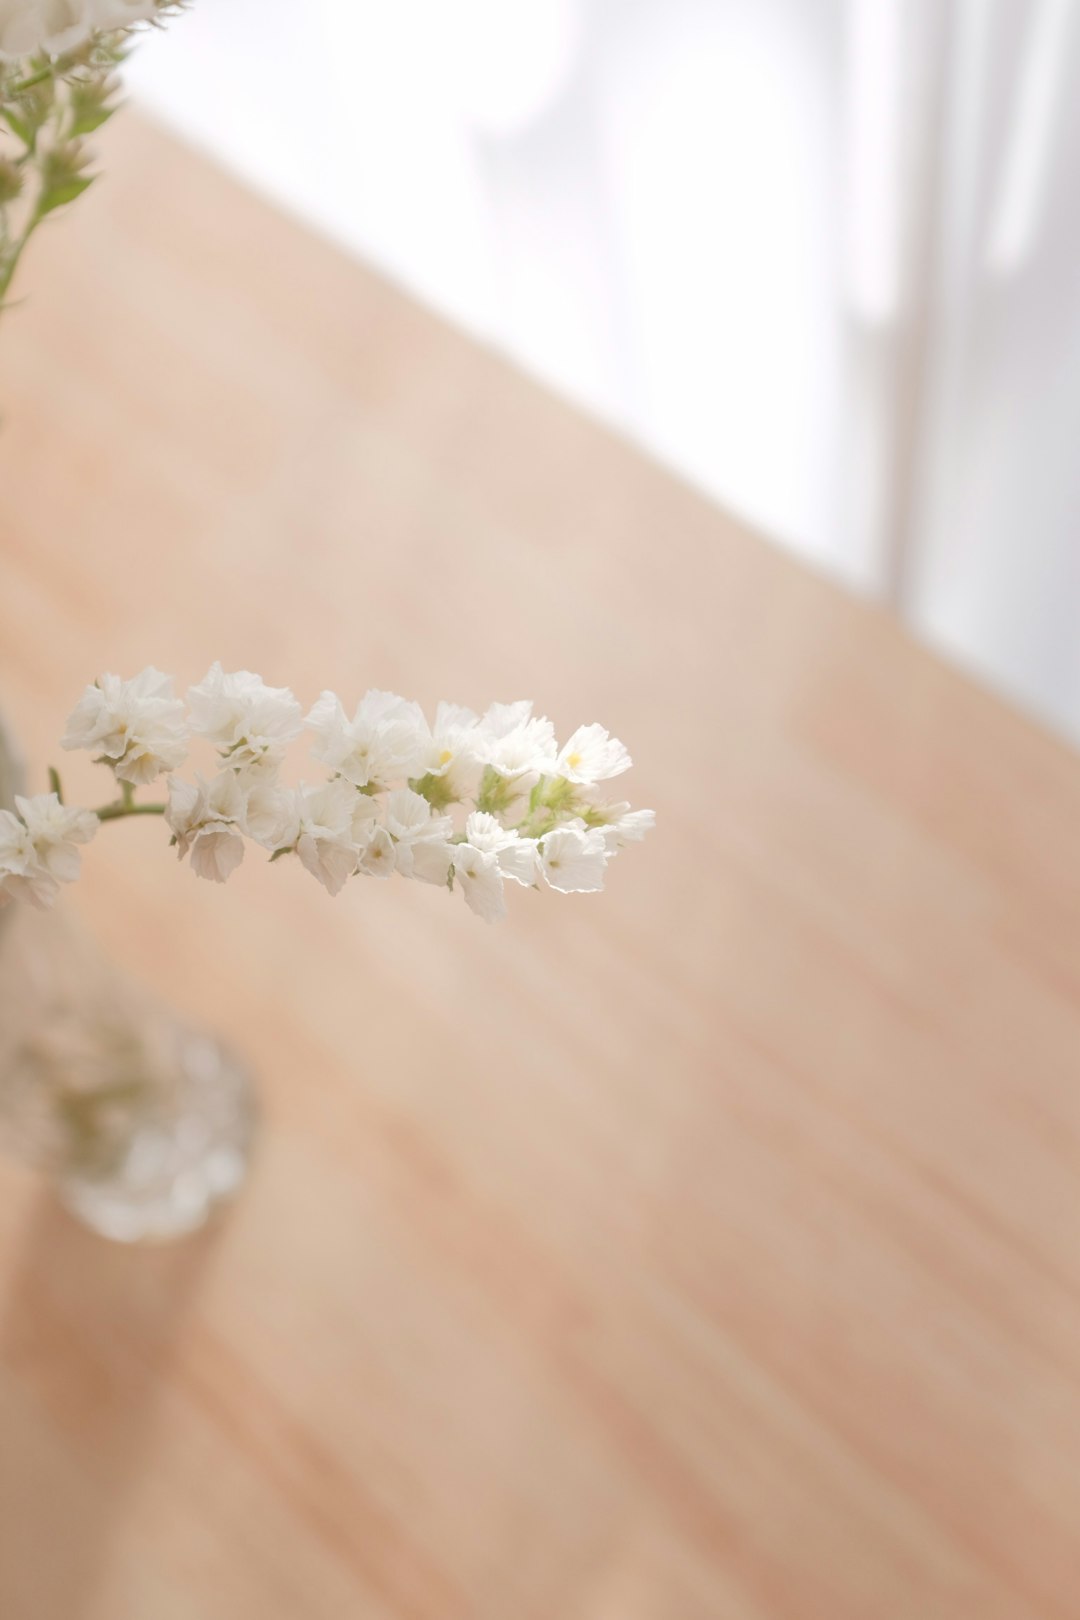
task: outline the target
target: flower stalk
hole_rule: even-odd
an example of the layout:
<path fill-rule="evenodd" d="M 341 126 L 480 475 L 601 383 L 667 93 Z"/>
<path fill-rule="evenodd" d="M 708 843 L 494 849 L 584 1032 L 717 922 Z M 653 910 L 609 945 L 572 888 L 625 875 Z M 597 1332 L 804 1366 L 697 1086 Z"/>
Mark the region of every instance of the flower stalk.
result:
<path fill-rule="evenodd" d="M 164 816 L 168 808 L 165 803 L 126 803 L 122 799 L 102 806 L 92 812 L 100 822 L 118 820 L 133 816 L 146 815 Z"/>
<path fill-rule="evenodd" d="M 601 889 L 608 863 L 625 844 L 642 839 L 654 815 L 597 797 L 598 785 L 630 768 L 625 747 L 598 725 L 581 726 L 560 750 L 550 720 L 533 714 L 531 703 L 492 704 L 483 716 L 456 705 L 440 704 L 431 723 L 417 704 L 383 691 L 368 691 L 351 716 L 333 692 L 324 692 L 306 716 L 291 690 L 271 687 L 249 671 L 224 672 L 217 663 L 183 700 L 175 696 L 171 678 L 150 667 L 129 681 L 107 673 L 86 689 L 70 718 L 61 747 L 86 750 L 115 777 L 119 795 L 92 811 L 66 805 L 58 770 L 49 769 L 50 793 L 16 801 L 15 813 L 0 810 L 0 901 L 13 896 L 47 906 L 80 871 L 79 845 L 90 842 L 102 823 L 143 815 L 163 818 L 177 852 L 201 878 L 225 882 L 253 842 L 274 862 L 291 853 L 333 895 L 355 876 L 407 878 L 460 890 L 469 908 L 490 922 L 506 914 L 505 884 L 580 893 Z M 288 787 L 279 775 L 288 747 L 305 730 L 313 736 L 312 754 L 326 772 L 321 781 Z M 211 776 L 177 774 L 196 738 L 215 751 L 216 768 Z M 168 799 L 139 800 L 138 790 L 164 776 Z"/>

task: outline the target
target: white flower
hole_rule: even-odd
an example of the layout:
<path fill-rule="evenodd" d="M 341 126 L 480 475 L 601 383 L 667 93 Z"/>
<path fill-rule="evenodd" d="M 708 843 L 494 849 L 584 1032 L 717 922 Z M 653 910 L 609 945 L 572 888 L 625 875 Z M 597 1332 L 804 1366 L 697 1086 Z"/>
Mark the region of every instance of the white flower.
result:
<path fill-rule="evenodd" d="M 495 854 L 501 873 L 524 886 L 532 886 L 537 880 L 539 857 L 536 842 L 532 839 L 521 837 L 516 830 L 503 828 L 495 817 L 485 812 L 474 811 L 468 816 L 465 826 L 467 844 L 478 851 Z"/>
<path fill-rule="evenodd" d="M 53 904 L 61 882 L 78 876 L 78 852 L 72 847 L 73 841 L 84 842 L 93 833 L 77 823 L 69 829 L 47 817 L 51 825 L 44 826 L 36 808 L 40 801 L 16 799 L 20 811 L 29 813 L 31 823 L 7 810 L 0 811 L 0 904 L 14 897 L 24 899 L 44 910 Z M 77 818 L 89 817 L 88 812 L 70 812 Z M 90 816 L 96 831 L 97 818 Z"/>
<path fill-rule="evenodd" d="M 97 31 L 111 31 L 128 28 L 138 22 L 152 19 L 161 8 L 163 0 L 0 0 L 0 60 L 19 60 L 42 52 L 55 57 L 80 47 Z"/>
<path fill-rule="evenodd" d="M 468 798 L 474 793 L 482 767 L 478 751 L 480 737 L 478 716 L 471 710 L 458 705 L 439 702 L 425 758 L 419 773 L 440 778 L 444 785 L 446 802 Z"/>
<path fill-rule="evenodd" d="M 408 788 L 395 790 L 388 795 L 385 810 L 385 827 L 394 842 L 395 863 L 398 871 L 407 877 L 412 875 L 414 846 L 445 838 L 452 830 L 453 825 L 449 816 L 435 816 L 428 801 Z"/>
<path fill-rule="evenodd" d="M 364 697 L 350 721 L 335 693 L 324 691 L 304 723 L 317 737 L 312 752 L 314 757 L 358 787 L 381 786 L 422 773 L 431 735 L 420 706 L 390 693 L 372 690 Z"/>
<path fill-rule="evenodd" d="M 148 20 L 154 17 L 159 8 L 159 0 L 89 0 L 97 28 L 107 31 L 129 27 L 138 22 Z"/>
<path fill-rule="evenodd" d="M 435 885 L 446 886 L 455 852 L 455 846 L 442 837 L 415 841 L 410 847 L 409 877 Z"/>
<path fill-rule="evenodd" d="M 467 843 L 453 847 L 453 864 L 455 880 L 460 884 L 466 903 L 474 912 L 488 922 L 500 921 L 506 914 L 503 878 L 496 853 L 480 851 Z"/>
<path fill-rule="evenodd" d="M 529 887 L 536 881 L 539 859 L 536 843 L 519 835 L 515 830 L 503 828 L 495 816 L 474 810 L 465 821 L 465 842 L 454 844 L 442 841 L 420 842 L 413 845 L 412 875 L 430 882 L 445 882 L 451 867 L 469 908 L 489 922 L 500 920 L 506 913 L 504 877 Z"/>
<path fill-rule="evenodd" d="M 627 844 L 643 840 L 646 834 L 655 824 L 655 813 L 652 809 L 632 810 L 627 802 L 603 807 L 606 813 L 604 823 L 600 829 L 603 835 L 608 852 L 613 853 Z"/>
<path fill-rule="evenodd" d="M 623 744 L 597 723 L 578 727 L 559 754 L 555 766 L 555 774 L 577 784 L 590 784 L 619 775 L 631 766 L 631 757 Z"/>
<path fill-rule="evenodd" d="M 295 849 L 304 867 L 333 895 L 339 893 L 347 880 L 356 870 L 360 851 L 369 841 L 375 826 L 376 806 L 345 779 L 338 778 L 318 786 L 301 788 L 297 796 L 297 831 Z"/>
<path fill-rule="evenodd" d="M 99 24 L 91 0 L 0 0 L 0 60 L 14 61 L 43 52 L 56 57 L 84 43 Z"/>
<path fill-rule="evenodd" d="M 273 775 L 267 775 L 263 767 L 255 767 L 235 773 L 238 784 L 244 796 L 243 831 L 258 844 L 272 850 L 289 846 L 295 842 L 297 821 L 295 794 L 279 786 Z"/>
<path fill-rule="evenodd" d="M 366 875 L 389 878 L 396 869 L 397 859 L 394 841 L 384 827 L 377 826 L 360 854 L 357 870 Z"/>
<path fill-rule="evenodd" d="M 544 835 L 541 847 L 541 865 L 547 884 L 563 892 L 587 892 L 600 890 L 603 886 L 607 854 L 603 830 L 566 825 Z"/>
<path fill-rule="evenodd" d="M 77 845 L 88 843 L 98 831 L 100 824 L 97 816 L 91 811 L 63 805 L 56 792 L 25 798 L 16 796 L 15 803 L 19 815 L 26 828 L 32 848 L 39 862 L 52 877 L 61 882 L 73 882 L 79 877 L 81 860 Z"/>
<path fill-rule="evenodd" d="M 299 735 L 302 728 L 302 708 L 289 688 L 268 687 L 259 676 L 247 670 L 225 673 L 216 661 L 200 684 L 190 687 L 186 697 L 191 710 L 192 729 L 212 742 L 233 766 L 241 767 L 276 762 L 282 757 L 289 742 Z"/>
<path fill-rule="evenodd" d="M 49 904 L 54 896 L 58 886 L 41 867 L 32 846 L 28 830 L 20 819 L 9 810 L 1 809 L 0 814 L 0 900 L 6 901 L 14 896 L 27 898 L 42 906 Z M 40 878 L 41 892 L 34 893 L 34 877 Z"/>
<path fill-rule="evenodd" d="M 550 772 L 554 767 L 556 752 L 553 725 L 547 718 L 532 716 L 532 702 L 523 700 L 509 704 L 492 704 L 479 724 L 475 742 L 477 757 L 504 777 L 515 778 L 528 774 L 536 775 Z"/>
<path fill-rule="evenodd" d="M 388 794 L 385 809 L 385 825 L 395 840 L 408 842 L 425 836 L 431 836 L 434 831 L 448 831 L 451 825 L 450 817 L 433 818 L 432 807 L 426 799 L 408 788 L 394 790 Z"/>
<path fill-rule="evenodd" d="M 242 861 L 244 853 L 242 829 L 246 805 L 244 788 L 234 771 L 223 770 L 208 783 L 199 775 L 194 784 L 172 776 L 168 779 L 168 804 L 164 817 L 175 837 L 179 859 L 190 852 L 190 864 L 198 876 L 222 883 Z"/>
<path fill-rule="evenodd" d="M 110 765 L 117 779 L 137 785 L 152 781 L 164 771 L 175 770 L 186 758 L 188 737 L 184 704 L 173 695 L 171 678 L 149 666 L 128 682 L 113 674 L 103 674 L 95 685 L 88 686 L 67 723 L 68 729 L 60 744 L 65 749 L 89 749 Z"/>
<path fill-rule="evenodd" d="M 15 797 L 18 816 L 7 810 L 0 811 L 0 901 L 13 896 L 26 899 L 42 909 L 50 906 L 56 898 L 60 883 L 74 881 L 80 873 L 80 856 L 77 845 L 88 842 L 98 830 L 98 818 L 90 811 L 63 806 L 55 792 L 29 798 Z"/>

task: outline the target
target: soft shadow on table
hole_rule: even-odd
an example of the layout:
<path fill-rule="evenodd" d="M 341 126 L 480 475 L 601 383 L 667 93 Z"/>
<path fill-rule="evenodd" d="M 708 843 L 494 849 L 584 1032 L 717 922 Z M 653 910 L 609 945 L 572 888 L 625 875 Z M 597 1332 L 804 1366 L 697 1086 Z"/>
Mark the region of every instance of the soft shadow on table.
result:
<path fill-rule="evenodd" d="M 136 1249 L 113 1244 L 85 1232 L 43 1191 L 27 1223 L 24 1242 L 8 1277 L 0 1277 L 0 1369 L 32 1407 L 30 1422 L 43 1425 L 78 1462 L 81 1485 L 77 1493 L 51 1491 L 45 1475 L 28 1475 L 11 1422 L 0 1440 L 0 1617 L 4 1620 L 76 1620 L 93 1613 L 113 1550 L 116 1528 L 137 1489 L 150 1445 L 163 1376 L 181 1341 L 200 1277 L 216 1243 L 214 1230 L 169 1246 Z"/>

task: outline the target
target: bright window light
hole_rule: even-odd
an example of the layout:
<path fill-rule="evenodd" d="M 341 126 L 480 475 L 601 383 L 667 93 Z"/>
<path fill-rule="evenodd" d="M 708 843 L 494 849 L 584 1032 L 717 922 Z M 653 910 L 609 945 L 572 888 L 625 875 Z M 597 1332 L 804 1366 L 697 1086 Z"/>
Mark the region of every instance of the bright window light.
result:
<path fill-rule="evenodd" d="M 1073 12 L 1072 0 L 1038 0 L 1032 14 L 997 201 L 993 210 L 987 257 L 988 268 L 1002 275 L 1015 272 L 1029 255 L 1038 230 L 1052 150 L 1052 136 L 1065 78 L 1067 32 Z"/>
<path fill-rule="evenodd" d="M 846 57 L 847 265 L 848 298 L 857 316 L 873 325 L 887 324 L 895 318 L 900 302 L 901 231 L 901 60 L 902 0 L 848 0 Z"/>

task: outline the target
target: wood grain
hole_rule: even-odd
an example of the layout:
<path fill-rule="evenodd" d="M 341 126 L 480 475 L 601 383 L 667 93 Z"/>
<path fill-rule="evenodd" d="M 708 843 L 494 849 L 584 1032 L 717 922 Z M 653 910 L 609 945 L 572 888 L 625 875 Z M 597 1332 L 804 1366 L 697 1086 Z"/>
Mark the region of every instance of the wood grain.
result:
<path fill-rule="evenodd" d="M 16 1620 L 1073 1620 L 1080 1608 L 1080 766 L 1070 753 L 910 643 L 890 622 L 785 560 L 652 465 L 129 114 L 104 140 L 109 177 L 71 220 L 45 233 L 0 346 L 0 691 L 42 776 L 72 698 L 98 670 L 155 664 L 194 680 L 216 656 L 313 695 L 386 684 L 428 702 L 533 695 L 561 729 L 600 717 L 633 749 L 632 798 L 658 809 L 659 832 L 616 864 L 604 898 L 522 895 L 499 931 L 433 889 L 366 883 L 332 903 L 302 871 L 250 863 L 220 892 L 174 865 L 154 824 L 106 828 L 88 859 L 80 905 L 113 952 L 252 1056 L 268 1112 L 255 1179 L 226 1224 L 175 1251 L 117 1252 L 76 1231 L 30 1174 L 0 1168 L 0 1617 Z"/>

